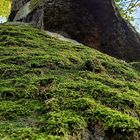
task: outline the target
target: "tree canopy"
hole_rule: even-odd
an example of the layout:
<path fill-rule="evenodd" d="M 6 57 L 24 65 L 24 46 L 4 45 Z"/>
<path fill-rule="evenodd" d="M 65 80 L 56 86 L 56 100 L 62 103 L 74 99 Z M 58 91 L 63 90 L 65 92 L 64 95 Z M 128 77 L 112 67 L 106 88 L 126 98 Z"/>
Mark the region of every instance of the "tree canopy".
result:
<path fill-rule="evenodd" d="M 133 13 L 139 8 L 140 8 L 140 0 L 115 0 L 116 3 L 118 7 L 121 14 L 126 20 L 131 21 L 135 20 Z"/>

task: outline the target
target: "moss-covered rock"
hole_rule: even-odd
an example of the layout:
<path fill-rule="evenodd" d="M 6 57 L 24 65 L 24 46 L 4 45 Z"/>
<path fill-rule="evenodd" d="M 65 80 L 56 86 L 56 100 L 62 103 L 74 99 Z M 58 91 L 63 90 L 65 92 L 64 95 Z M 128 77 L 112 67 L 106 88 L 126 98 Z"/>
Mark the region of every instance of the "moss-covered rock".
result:
<path fill-rule="evenodd" d="M 130 64 L 114 58 L 82 45 L 77 45 L 70 42 L 62 41 L 50 36 L 46 32 L 42 32 L 27 25 L 9 25 L 0 25 L 0 139 L 13 140 L 29 139 L 30 140 L 68 140 L 77 139 L 82 140 L 84 139 L 89 140 L 91 137 L 98 140 L 99 138 L 110 140 L 128 140 L 130 139 L 139 140 L 140 124 L 139 118 L 140 116 L 140 72 L 137 66 L 138 63 Z"/>
<path fill-rule="evenodd" d="M 30 7 L 31 11 L 32 11 L 39 6 L 43 5 L 45 2 L 45 0 L 30 0 Z"/>

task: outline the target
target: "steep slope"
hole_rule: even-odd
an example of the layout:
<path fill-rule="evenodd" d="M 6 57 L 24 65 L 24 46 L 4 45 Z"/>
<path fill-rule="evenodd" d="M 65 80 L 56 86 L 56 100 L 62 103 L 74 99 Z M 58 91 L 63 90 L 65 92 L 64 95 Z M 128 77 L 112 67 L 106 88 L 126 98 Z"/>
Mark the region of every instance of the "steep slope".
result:
<path fill-rule="evenodd" d="M 26 25 L 0 25 L 0 105 L 0 139 L 13 140 L 59 140 L 63 139 L 76 140 L 97 140 L 102 139 L 111 140 L 140 139 L 139 133 L 140 131 L 140 123 L 139 119 L 140 115 L 140 71 L 139 62 L 130 64 L 114 58 L 82 45 L 76 45 L 72 43 L 59 40 L 50 36 L 45 33 Z"/>

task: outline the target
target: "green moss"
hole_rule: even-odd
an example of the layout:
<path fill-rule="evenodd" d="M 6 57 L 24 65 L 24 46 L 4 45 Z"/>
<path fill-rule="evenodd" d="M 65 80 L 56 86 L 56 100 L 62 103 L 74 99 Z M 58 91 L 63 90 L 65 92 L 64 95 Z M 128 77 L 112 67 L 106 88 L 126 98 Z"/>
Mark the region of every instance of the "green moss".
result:
<path fill-rule="evenodd" d="M 76 45 L 69 42 L 61 41 L 47 35 L 46 33 L 33 28 L 27 25 L 1 25 L 0 28 L 0 99 L 0 139 L 19 140 L 23 139 L 52 140 L 66 140 L 74 138 L 81 139 L 81 133 L 85 130 L 90 129 L 91 125 L 93 130 L 97 126 L 101 127 L 104 133 L 105 137 L 110 137 L 117 134 L 122 137 L 119 139 L 130 139 L 131 136 L 134 139 L 139 139 L 140 121 L 139 123 L 140 109 L 140 73 L 136 65 L 127 63 L 114 58 L 90 48 L 82 45 Z"/>
<path fill-rule="evenodd" d="M 43 4 L 44 2 L 44 0 L 31 0 L 30 3 L 30 8 L 32 12 L 36 7 L 37 7 Z"/>
<path fill-rule="evenodd" d="M 64 111 L 60 111 L 59 109 L 59 112 L 51 112 L 45 117 L 46 125 L 44 127 L 45 131 L 48 131 L 46 132 L 52 135 L 67 135 L 68 133 L 70 134 L 77 133 L 84 129 L 86 126 L 86 124 L 83 117 L 79 116 L 74 112 L 73 112 L 70 110 Z"/>
<path fill-rule="evenodd" d="M 128 116 L 130 115 L 123 114 L 117 111 L 115 111 L 107 107 L 101 105 L 97 103 L 89 98 L 81 98 L 74 100 L 70 102 L 69 103 L 68 107 L 71 108 L 76 111 L 84 111 L 86 112 L 82 112 L 83 117 L 85 114 L 86 118 L 88 115 L 91 121 L 92 120 L 94 122 L 99 121 L 103 123 L 105 125 L 104 128 L 105 129 L 107 130 L 111 128 L 114 132 L 116 130 L 127 131 L 131 131 L 135 130 L 132 128 L 136 128 L 138 129 L 140 125 L 140 122 L 136 119 L 132 117 Z M 124 130 L 121 130 L 122 129 Z"/>
<path fill-rule="evenodd" d="M 133 67 L 134 68 L 138 71 L 140 71 L 140 62 L 133 62 L 131 63 L 130 63 Z"/>

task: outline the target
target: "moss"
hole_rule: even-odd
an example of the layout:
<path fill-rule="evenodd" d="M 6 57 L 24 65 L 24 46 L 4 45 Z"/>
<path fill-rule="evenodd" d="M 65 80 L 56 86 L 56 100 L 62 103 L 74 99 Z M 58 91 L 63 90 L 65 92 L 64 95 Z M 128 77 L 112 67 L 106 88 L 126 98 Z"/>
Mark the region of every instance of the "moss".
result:
<path fill-rule="evenodd" d="M 129 64 L 133 65 L 131 66 L 134 68 L 138 71 L 140 71 L 140 62 L 133 62 Z"/>
<path fill-rule="evenodd" d="M 46 32 L 42 32 L 27 25 L 20 25 L 1 25 L 0 28 L 0 99 L 0 139 L 18 140 L 22 139 L 53 140 L 62 140 L 76 138 L 80 139 L 82 131 L 92 128 L 95 128 L 100 125 L 104 133 L 105 137 L 116 136 L 122 137 L 118 139 L 130 139 L 130 134 L 133 139 L 139 139 L 140 121 L 139 123 L 140 109 L 140 101 L 139 97 L 140 93 L 140 72 L 133 64 L 129 64 L 123 61 L 114 58 L 82 45 L 76 45 L 71 43 L 58 40 L 52 37 L 48 36 Z"/>
<path fill-rule="evenodd" d="M 89 70 L 89 71 L 97 73 L 102 73 L 100 72 L 104 71 L 104 68 L 101 63 L 98 59 L 93 59 L 95 60 L 87 60 L 85 63 L 85 70 Z"/>
<path fill-rule="evenodd" d="M 32 11 L 37 7 L 43 4 L 44 2 L 44 0 L 31 0 L 30 3 L 30 10 Z"/>
<path fill-rule="evenodd" d="M 45 118 L 46 124 L 43 129 L 48 133 L 52 135 L 58 135 L 63 136 L 68 134 L 68 133 L 73 135 L 73 133 L 77 133 L 84 129 L 86 126 L 86 124 L 83 117 L 79 116 L 74 112 L 70 111 L 72 110 L 67 110 L 67 111 L 51 112 L 48 114 L 47 114 Z"/>

